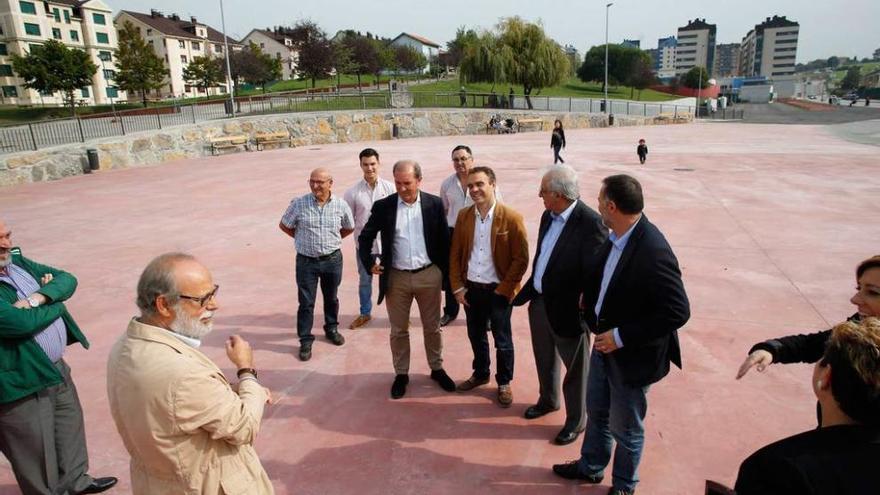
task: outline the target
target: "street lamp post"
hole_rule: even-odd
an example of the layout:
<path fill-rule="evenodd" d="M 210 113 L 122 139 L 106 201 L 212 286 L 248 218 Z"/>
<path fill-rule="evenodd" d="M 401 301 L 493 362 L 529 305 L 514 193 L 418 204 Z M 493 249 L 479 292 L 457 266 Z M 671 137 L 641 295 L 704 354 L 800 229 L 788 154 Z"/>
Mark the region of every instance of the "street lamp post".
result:
<path fill-rule="evenodd" d="M 223 0 L 219 0 L 221 16 L 221 25 L 224 42 L 224 48 L 227 73 L 227 88 L 230 99 L 230 110 L 233 118 L 235 115 L 235 108 L 233 82 L 231 72 L 230 56 L 229 49 L 228 38 L 225 32 L 225 19 L 223 5 Z"/>
<path fill-rule="evenodd" d="M 609 114 L 608 109 L 608 52 L 609 54 L 608 45 L 608 37 L 609 15 L 610 8 L 613 4 L 613 2 L 606 4 L 606 19 L 605 42 L 604 86 L 603 84 L 604 92 L 604 112 Z"/>

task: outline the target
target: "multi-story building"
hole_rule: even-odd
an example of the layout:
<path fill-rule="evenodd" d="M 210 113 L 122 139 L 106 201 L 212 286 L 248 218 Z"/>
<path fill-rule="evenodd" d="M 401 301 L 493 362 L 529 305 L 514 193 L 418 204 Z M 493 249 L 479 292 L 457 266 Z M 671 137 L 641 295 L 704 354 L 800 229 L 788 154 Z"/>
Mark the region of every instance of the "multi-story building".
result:
<path fill-rule="evenodd" d="M 792 76 L 795 72 L 796 57 L 799 29 L 799 23 L 787 19 L 783 16 L 767 17 L 763 23 L 756 25 L 754 29 L 749 31 L 743 39 L 740 50 L 740 59 L 739 70 L 741 75 L 748 76 L 764 76 L 769 77 Z"/>
<path fill-rule="evenodd" d="M 428 72 L 432 64 L 436 63 L 440 45 L 424 37 L 418 35 L 402 32 L 389 43 L 394 46 L 408 46 L 423 54 L 427 61 L 427 65 L 419 72 Z"/>
<path fill-rule="evenodd" d="M 677 39 L 673 36 L 658 39 L 658 43 L 657 56 L 655 60 L 655 69 L 658 79 L 662 80 L 666 80 L 670 79 L 676 75 L 676 69 L 675 64 L 677 45 Z"/>
<path fill-rule="evenodd" d="M 696 66 L 700 66 L 706 69 L 709 74 L 713 72 L 715 48 L 716 25 L 706 23 L 705 19 L 695 19 L 683 27 L 678 27 L 675 68 L 675 72 L 677 76 L 683 75 Z"/>
<path fill-rule="evenodd" d="M 20 105 L 46 104 L 63 105 L 63 97 L 60 93 L 42 94 L 34 90 L 24 88 L 24 80 L 16 76 L 11 65 L 10 55 L 14 54 L 25 56 L 33 47 L 51 39 L 59 40 L 68 47 L 83 50 L 88 54 L 98 68 L 92 79 L 91 85 L 80 89 L 76 96 L 79 103 L 90 105 L 110 103 L 112 99 L 126 97 L 112 84 L 116 69 L 112 54 L 117 47 L 116 31 L 111 22 L 111 9 L 99 0 L 50 0 L 46 1 L 26 0 L 0 0 L 0 80 L 2 103 Z"/>
<path fill-rule="evenodd" d="M 733 77 L 739 75 L 739 63 L 740 43 L 729 43 L 727 44 L 717 44 L 715 50 L 714 66 L 713 77 L 720 78 Z"/>
<path fill-rule="evenodd" d="M 225 57 L 224 38 L 222 33 L 192 17 L 188 20 L 181 19 L 176 13 L 165 17 L 161 12 L 154 10 L 147 14 L 122 10 L 118 13 L 114 21 L 118 30 L 127 22 L 131 22 L 157 55 L 165 60 L 169 75 L 163 87 L 150 95 L 158 98 L 169 97 L 188 97 L 205 96 L 205 89 L 192 86 L 184 80 L 183 71 L 187 64 L 196 57 Z M 227 90 L 225 81 L 216 87 L 208 88 L 207 95 L 225 94 Z M 239 50 L 244 46 L 239 42 L 227 37 L 230 50 Z"/>
<path fill-rule="evenodd" d="M 634 40 L 624 39 L 624 40 L 621 44 L 621 46 L 640 49 L 640 40 Z"/>
<path fill-rule="evenodd" d="M 288 80 L 295 77 L 298 58 L 298 52 L 294 45 L 293 40 L 286 29 L 282 27 L 276 27 L 273 29 L 266 28 L 265 30 L 255 29 L 242 39 L 242 44 L 246 46 L 248 43 L 253 42 L 264 52 L 272 56 L 281 61 L 282 67 L 282 80 Z"/>

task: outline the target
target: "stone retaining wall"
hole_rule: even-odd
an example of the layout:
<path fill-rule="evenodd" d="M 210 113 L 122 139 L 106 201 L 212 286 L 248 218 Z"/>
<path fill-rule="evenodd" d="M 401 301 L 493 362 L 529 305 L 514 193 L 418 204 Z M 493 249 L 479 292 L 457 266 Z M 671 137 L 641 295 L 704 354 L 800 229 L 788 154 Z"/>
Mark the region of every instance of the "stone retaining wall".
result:
<path fill-rule="evenodd" d="M 150 131 L 34 151 L 0 156 L 0 187 L 32 182 L 52 180 L 82 174 L 87 165 L 86 149 L 93 148 L 98 150 L 100 169 L 105 170 L 157 164 L 173 160 L 211 155 L 209 140 L 214 137 L 244 134 L 252 136 L 258 132 L 289 131 L 295 146 L 383 140 L 392 139 L 392 125 L 397 123 L 400 138 L 479 134 L 484 133 L 489 119 L 495 110 L 376 110 L 262 115 L 214 121 L 154 131 Z M 545 132 L 550 130 L 555 119 L 560 118 L 567 129 L 607 127 L 606 115 L 581 113 L 525 112 L 503 113 L 516 118 L 542 118 Z M 679 116 L 678 120 L 666 116 L 648 117 L 615 115 L 614 126 L 632 126 L 690 122 L 690 116 Z"/>

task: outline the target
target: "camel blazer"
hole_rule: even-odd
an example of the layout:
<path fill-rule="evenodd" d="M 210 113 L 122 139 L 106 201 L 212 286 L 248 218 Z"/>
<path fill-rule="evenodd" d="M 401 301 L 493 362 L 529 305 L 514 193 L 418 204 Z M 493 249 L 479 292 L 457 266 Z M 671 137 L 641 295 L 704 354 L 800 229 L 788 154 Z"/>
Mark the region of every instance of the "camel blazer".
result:
<path fill-rule="evenodd" d="M 491 246 L 493 263 L 500 282 L 495 291 L 511 301 L 520 289 L 520 283 L 528 267 L 529 258 L 527 234 L 524 225 L 523 217 L 516 211 L 496 201 L 491 230 Z M 468 264 L 473 247 L 476 218 L 476 205 L 461 209 L 458 215 L 453 234 L 450 255 L 450 281 L 452 290 L 456 291 L 464 286 L 467 280 Z"/>
<path fill-rule="evenodd" d="M 116 343 L 110 353 L 107 371 L 108 396 L 113 420 L 129 454 L 132 491 L 134 495 L 270 495 L 275 492 L 253 448 L 267 396 L 265 389 L 253 380 L 240 381 L 237 393 L 216 365 L 198 350 L 187 345 L 163 329 L 141 323 L 132 318 L 126 333 Z"/>

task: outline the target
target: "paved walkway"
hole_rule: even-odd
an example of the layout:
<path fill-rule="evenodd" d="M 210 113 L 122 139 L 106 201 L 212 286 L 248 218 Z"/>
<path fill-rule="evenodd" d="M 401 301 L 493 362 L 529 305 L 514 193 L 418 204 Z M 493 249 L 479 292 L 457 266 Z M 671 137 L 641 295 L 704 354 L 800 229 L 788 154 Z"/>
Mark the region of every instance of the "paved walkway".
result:
<path fill-rule="evenodd" d="M 310 363 L 295 359 L 293 245 L 276 227 L 291 196 L 306 193 L 308 170 L 320 165 L 334 169 L 338 194 L 360 177 L 355 154 L 370 143 L 382 152 L 385 177 L 396 158 L 419 159 L 425 170 L 424 188 L 434 192 L 451 170 L 449 151 L 462 141 L 475 148 L 476 163 L 495 167 L 506 199 L 524 213 L 533 246 L 542 205 L 537 195 L 540 170 L 550 162 L 549 132 L 498 136 L 451 137 L 309 147 L 182 161 L 155 167 L 115 171 L 5 189 L 0 196 L 0 211 L 27 256 L 67 269 L 79 278 L 80 286 L 69 307 L 94 344 L 89 351 L 70 347 L 68 355 L 85 409 L 92 475 L 118 475 L 122 481 L 115 493 L 128 493 L 128 458 L 110 418 L 105 391 L 106 353 L 135 313 L 134 290 L 139 273 L 153 256 L 172 249 L 193 252 L 211 268 L 221 288 L 216 328 L 203 349 L 230 373 L 221 342 L 232 333 L 241 334 L 254 344 L 260 375 L 280 400 L 267 410 L 257 448 L 279 494 L 495 493 L 502 494 L 605 494 L 606 488 L 584 488 L 552 476 L 550 465 L 578 457 L 580 442 L 562 448 L 549 443 L 564 421 L 561 412 L 530 422 L 520 416 L 535 399 L 537 389 L 525 309 L 513 311 L 517 357 L 513 407 L 504 411 L 493 404 L 494 386 L 468 394 L 444 394 L 428 377 L 419 332 L 413 332 L 412 380 L 407 398 L 395 402 L 387 397 L 392 378 L 385 307 L 376 308 L 373 324 L 360 331 L 343 330 L 347 343 L 338 348 L 318 338 Z M 681 333 L 685 368 L 652 387 L 640 494 L 700 494 L 706 477 L 732 484 L 741 459 L 768 442 L 815 426 L 815 402 L 809 383 L 811 368 L 806 365 L 774 366 L 762 376 L 754 372 L 738 383 L 732 377 L 754 341 L 798 331 L 824 329 L 850 315 L 855 263 L 878 252 L 880 233 L 875 203 L 880 194 L 876 147 L 846 142 L 823 127 L 731 124 L 699 124 L 677 126 L 571 130 L 563 156 L 581 172 L 583 198 L 593 207 L 602 176 L 624 172 L 635 174 L 645 186 L 648 215 L 666 234 L 679 257 L 694 316 Z M 470 350 L 461 319 L 445 331 L 445 367 L 456 380 L 470 374 Z M 345 281 L 341 290 L 341 320 L 347 324 L 357 313 L 356 276 L 351 239 L 345 241 Z M 17 493 L 9 467 L 0 459 L 0 495 Z M 638 166 L 634 146 L 643 137 L 651 148 L 647 166 Z"/>

